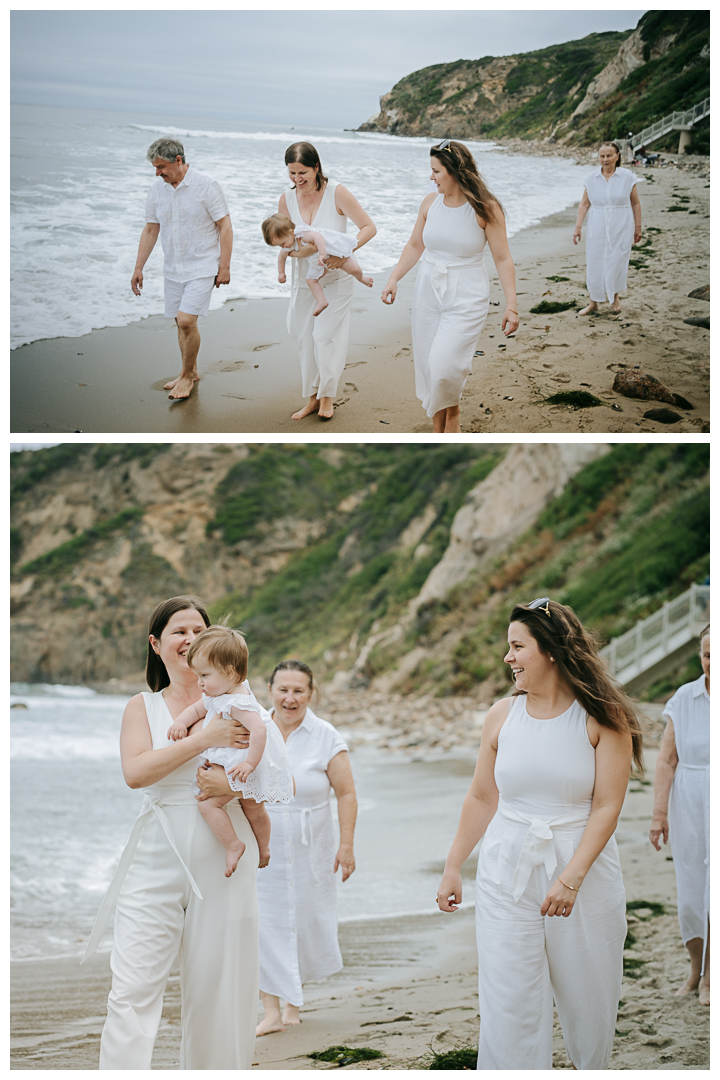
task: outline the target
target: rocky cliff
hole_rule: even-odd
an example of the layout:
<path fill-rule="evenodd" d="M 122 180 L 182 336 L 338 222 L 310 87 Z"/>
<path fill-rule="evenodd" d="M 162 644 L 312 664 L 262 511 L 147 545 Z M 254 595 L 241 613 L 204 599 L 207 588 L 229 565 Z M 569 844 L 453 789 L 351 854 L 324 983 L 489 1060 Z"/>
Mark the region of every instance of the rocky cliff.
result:
<path fill-rule="evenodd" d="M 709 11 L 652 11 L 645 14 L 634 32 L 592 34 L 582 39 L 528 53 L 435 65 L 407 75 L 380 99 L 380 111 L 361 126 L 360 130 L 437 138 L 476 139 L 543 139 L 562 145 L 586 145 L 637 130 L 674 110 L 689 108 L 709 93 Z"/>
<path fill-rule="evenodd" d="M 709 542 L 707 445 L 522 444 L 510 447 L 472 444 L 449 446 L 346 444 L 334 446 L 132 444 L 60 447 L 12 455 L 12 674 L 13 680 L 100 684 L 114 678 L 141 680 L 148 613 L 161 598 L 185 592 L 198 593 L 210 602 L 213 619 L 225 615 L 248 635 L 254 677 L 265 675 L 281 656 L 301 655 L 338 688 L 373 685 L 381 691 L 491 695 L 505 683 L 501 645 L 510 604 L 547 593 L 571 605 L 607 636 L 619 632 L 707 573 Z"/>

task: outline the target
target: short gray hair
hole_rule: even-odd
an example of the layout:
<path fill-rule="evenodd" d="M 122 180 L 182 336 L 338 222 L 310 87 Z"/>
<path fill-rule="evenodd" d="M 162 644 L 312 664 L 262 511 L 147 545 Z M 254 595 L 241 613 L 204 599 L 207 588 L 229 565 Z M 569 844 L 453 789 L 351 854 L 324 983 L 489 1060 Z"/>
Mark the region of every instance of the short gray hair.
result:
<path fill-rule="evenodd" d="M 185 159 L 184 147 L 178 140 L 168 137 L 162 137 L 154 142 L 149 148 L 147 152 L 147 159 L 151 162 L 158 160 L 162 160 L 168 162 L 174 162 L 179 154 L 184 165 Z"/>

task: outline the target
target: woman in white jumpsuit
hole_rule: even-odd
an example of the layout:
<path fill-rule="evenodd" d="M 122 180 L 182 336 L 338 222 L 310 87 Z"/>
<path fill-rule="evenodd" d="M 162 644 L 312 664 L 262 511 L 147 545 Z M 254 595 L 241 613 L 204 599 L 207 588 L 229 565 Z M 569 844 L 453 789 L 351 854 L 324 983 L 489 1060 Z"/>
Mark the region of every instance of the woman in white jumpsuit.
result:
<path fill-rule="evenodd" d="M 670 839 L 676 876 L 678 912 L 681 936 L 690 955 L 691 969 L 689 976 L 676 993 L 681 997 L 698 990 L 700 1004 L 710 1005 L 710 959 L 709 938 L 710 860 L 709 810 L 710 796 L 710 626 L 701 631 L 700 652 L 703 674 L 695 681 L 682 685 L 667 703 L 664 712 L 667 722 L 656 767 L 654 806 L 649 838 L 656 850 L 661 850 L 660 837 L 665 844 Z M 668 824 L 668 804 L 671 790 L 671 820 Z"/>
<path fill-rule="evenodd" d="M 299 1008 L 303 1003 L 303 983 L 328 977 L 343 968 L 338 939 L 336 871 L 341 867 L 344 882 L 354 870 L 353 840 L 357 803 L 346 742 L 332 725 L 316 716 L 309 706 L 313 690 L 312 670 L 299 660 L 282 661 L 273 671 L 270 684 L 273 717 L 284 737 L 296 785 L 296 803 L 282 807 L 267 806 L 272 822 L 270 866 L 257 876 L 260 923 L 260 991 L 265 1013 L 256 1031 L 260 1035 L 284 1031 L 286 1025 L 299 1023 Z M 338 845 L 330 806 L 331 788 L 337 797 L 340 840 Z M 200 783 L 211 795 L 210 778 L 206 775 Z M 280 1001 L 286 1002 L 281 1014 Z"/>
<path fill-rule="evenodd" d="M 505 660 L 512 668 L 517 696 L 497 702 L 486 716 L 477 767 L 437 894 L 441 911 L 455 911 L 462 898 L 461 865 L 482 837 L 476 884 L 476 916 L 479 970 L 480 1034 L 477 1069 L 552 1069 L 553 998 L 556 1005 L 569 1058 L 576 1069 L 607 1069 L 621 988 L 623 947 L 626 934 L 625 897 L 614 833 L 625 794 L 633 756 L 641 768 L 641 737 L 631 702 L 607 674 L 594 643 L 571 609 L 544 598 L 512 609 Z"/>
<path fill-rule="evenodd" d="M 141 811 L 99 913 L 83 960 L 94 952 L 116 904 L 114 943 L 111 956 L 112 984 L 100 1052 L 100 1069 L 149 1069 L 162 1010 L 164 988 L 175 957 L 180 959 L 182 1018 L 180 1069 L 249 1069 L 252 1063 L 258 987 L 258 930 L 255 885 L 258 851 L 254 835 L 238 803 L 227 805 L 237 834 L 248 846 L 231 880 L 224 877 L 225 851 L 199 813 L 191 788 L 199 764 L 198 756 L 211 746 L 247 746 L 247 733 L 234 721 L 216 717 L 207 727 L 175 743 L 167 739 L 167 729 L 185 707 L 200 698 L 197 678 L 184 659 L 192 640 L 210 623 L 201 601 L 183 595 L 160 604 L 151 618 L 147 674 L 148 684 L 157 692 L 138 694 L 126 706 L 121 733 L 121 759 L 125 780 L 131 788 L 143 788 L 144 798 Z"/>
<path fill-rule="evenodd" d="M 598 310 L 598 302 L 611 302 L 611 312 L 618 313 L 622 310 L 618 294 L 627 288 L 627 277 L 632 244 L 638 244 L 642 236 L 641 223 L 641 207 L 636 185 L 637 179 L 631 170 L 620 167 L 621 153 L 616 143 L 603 143 L 599 150 L 600 165 L 586 178 L 584 194 L 580 203 L 573 238 L 574 245 L 580 241 L 583 221 L 588 216 L 586 241 L 587 285 L 591 301 L 579 314 L 586 315 Z"/>
<path fill-rule="evenodd" d="M 294 318 L 299 348 L 302 385 L 302 396 L 309 399 L 306 405 L 293 415 L 293 419 L 301 419 L 316 411 L 321 419 L 328 420 L 333 416 L 333 402 L 345 365 L 348 345 L 350 308 L 354 292 L 355 278 L 337 269 L 344 260 L 330 255 L 325 262 L 328 270 L 321 281 L 329 305 L 319 316 L 312 317 L 316 302 L 306 281 L 307 261 L 292 253 L 291 299 L 288 314 L 288 332 Z M 374 224 L 353 195 L 343 186 L 324 177 L 318 152 L 311 143 L 301 142 L 290 146 L 284 155 L 292 186 L 280 198 L 277 212 L 290 218 L 297 227 L 319 227 L 346 233 L 348 217 L 357 227 L 356 250 L 368 242 L 377 233 Z"/>
<path fill-rule="evenodd" d="M 381 296 L 384 303 L 393 304 L 399 280 L 422 259 L 416 278 L 411 319 L 416 392 L 435 432 L 460 432 L 460 399 L 471 368 L 478 340 L 489 309 L 489 280 L 482 253 L 487 239 L 507 302 L 501 325 L 506 336 L 516 331 L 519 325 L 513 261 L 509 251 L 503 211 L 483 182 L 471 153 L 462 143 L 446 140 L 430 150 L 432 178 L 438 190 L 423 200 L 414 230 Z"/>

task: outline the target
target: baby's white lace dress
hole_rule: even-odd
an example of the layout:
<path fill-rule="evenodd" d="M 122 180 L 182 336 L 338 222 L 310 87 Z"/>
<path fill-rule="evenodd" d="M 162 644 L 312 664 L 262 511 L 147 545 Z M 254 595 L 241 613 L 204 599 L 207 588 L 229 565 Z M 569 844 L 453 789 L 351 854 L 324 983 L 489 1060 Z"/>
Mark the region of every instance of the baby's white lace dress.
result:
<path fill-rule="evenodd" d="M 260 762 L 244 783 L 233 779 L 229 775 L 229 771 L 247 758 L 248 750 L 225 747 L 210 748 L 202 755 L 208 762 L 220 764 L 225 768 L 230 787 L 244 798 L 252 799 L 258 802 L 286 803 L 294 800 L 292 774 L 283 737 L 269 713 L 258 702 L 246 681 L 242 686 L 247 688 L 247 693 L 224 694 L 213 697 L 203 694 L 202 701 L 208 711 L 203 723 L 204 728 L 216 714 L 231 718 L 231 707 L 256 712 L 261 716 L 265 725 L 267 736 L 265 748 Z"/>
<path fill-rule="evenodd" d="M 307 232 L 315 232 L 322 236 L 325 241 L 327 255 L 336 256 L 342 258 L 348 258 L 353 252 L 356 245 L 356 237 L 335 230 L 310 226 L 295 228 L 295 238 L 301 238 Z M 306 279 L 319 279 L 328 269 L 319 261 L 319 254 L 314 254 L 308 258 L 308 269 L 306 273 Z"/>

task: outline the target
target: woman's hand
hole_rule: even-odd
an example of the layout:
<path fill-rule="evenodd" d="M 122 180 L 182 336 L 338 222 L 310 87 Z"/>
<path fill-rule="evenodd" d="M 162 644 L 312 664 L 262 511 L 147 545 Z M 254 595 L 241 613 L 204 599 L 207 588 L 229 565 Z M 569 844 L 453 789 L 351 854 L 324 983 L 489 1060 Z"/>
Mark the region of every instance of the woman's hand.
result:
<path fill-rule="evenodd" d="M 660 839 L 662 836 L 663 844 L 667 844 L 669 836 L 669 824 L 667 815 L 658 813 L 654 813 L 652 819 L 649 834 L 650 841 L 656 850 L 661 851 Z"/>
<path fill-rule="evenodd" d="M 506 308 L 504 313 L 501 327 L 506 337 L 516 331 L 519 326 L 519 317 L 518 313 Z"/>
<path fill-rule="evenodd" d="M 393 281 L 391 277 L 382 292 L 381 297 L 383 302 L 389 305 L 393 304 L 395 298 L 397 293 L 397 282 Z"/>
<path fill-rule="evenodd" d="M 541 915 L 568 917 L 571 913 L 578 893 L 562 884 L 558 879 L 551 886 L 541 906 Z"/>
<path fill-rule="evenodd" d="M 634 232 L 633 242 L 636 244 L 639 243 L 642 237 L 642 231 L 640 227 L 637 227 Z"/>
<path fill-rule="evenodd" d="M 243 749 L 249 746 L 249 731 L 235 720 L 216 715 L 202 731 L 202 735 L 205 748 L 212 747 L 230 747 L 236 749 Z"/>
<path fill-rule="evenodd" d="M 209 798 L 234 794 L 230 786 L 224 767 L 217 764 L 208 764 L 199 768 L 196 777 L 196 781 L 201 793 L 195 797 L 197 801 L 203 801 Z"/>
<path fill-rule="evenodd" d="M 576 227 L 573 233 L 573 242 L 575 246 L 580 242 L 581 238 L 581 226 L 576 226 Z"/>
<path fill-rule="evenodd" d="M 285 283 L 287 280 L 286 274 L 284 272 L 278 274 L 278 282 L 281 283 Z"/>
<path fill-rule="evenodd" d="M 341 268 L 345 260 L 340 257 L 329 255 L 322 261 L 328 271 L 339 269 Z"/>
<path fill-rule="evenodd" d="M 446 870 L 438 888 L 437 896 L 439 909 L 444 912 L 452 912 L 457 910 L 462 901 L 462 880 L 460 871 L 450 871 Z"/>
<path fill-rule="evenodd" d="M 352 845 L 344 844 L 341 843 L 336 854 L 333 871 L 335 873 L 342 866 L 342 882 L 346 881 L 354 871 L 356 866 Z"/>

